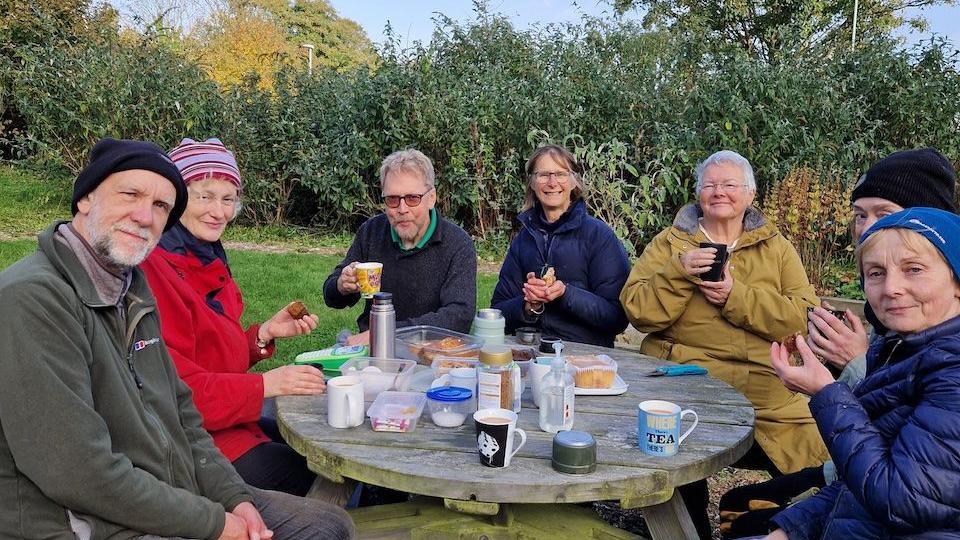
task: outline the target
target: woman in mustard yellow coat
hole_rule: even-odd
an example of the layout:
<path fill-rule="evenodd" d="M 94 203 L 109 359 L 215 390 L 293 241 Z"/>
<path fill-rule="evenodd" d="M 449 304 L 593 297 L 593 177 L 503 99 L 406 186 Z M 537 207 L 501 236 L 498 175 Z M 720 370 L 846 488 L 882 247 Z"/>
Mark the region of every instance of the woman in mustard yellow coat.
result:
<path fill-rule="evenodd" d="M 758 454 L 772 472 L 789 473 L 830 459 L 808 408 L 808 398 L 787 390 L 778 379 L 770 363 L 769 344 L 795 332 L 806 332 L 806 308 L 818 305 L 818 298 L 807 278 L 796 250 L 752 204 L 757 189 L 749 161 L 731 150 L 714 153 L 697 167 L 697 202 L 686 205 L 678 213 L 672 226 L 658 234 L 647 246 L 636 263 L 620 295 L 627 317 L 639 331 L 649 333 L 642 345 L 642 353 L 677 363 L 691 363 L 707 368 L 711 375 L 732 385 L 752 402 L 756 413 L 754 455 Z M 701 241 L 727 245 L 729 258 L 719 282 L 702 281 L 699 276 L 709 270 L 717 251 L 713 248 L 699 248 Z"/>

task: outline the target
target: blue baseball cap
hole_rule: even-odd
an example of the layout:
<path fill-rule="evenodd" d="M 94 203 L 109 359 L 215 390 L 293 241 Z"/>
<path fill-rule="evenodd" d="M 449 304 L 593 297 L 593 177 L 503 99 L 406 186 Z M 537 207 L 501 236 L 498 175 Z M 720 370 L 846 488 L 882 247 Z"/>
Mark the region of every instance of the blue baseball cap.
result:
<path fill-rule="evenodd" d="M 914 207 L 882 217 L 864 233 L 859 240 L 858 244 L 862 244 L 869 236 L 882 229 L 899 228 L 908 229 L 918 233 L 929 241 L 944 257 L 951 268 L 956 279 L 960 282 L 960 216 L 950 212 L 938 209 L 925 207 Z"/>

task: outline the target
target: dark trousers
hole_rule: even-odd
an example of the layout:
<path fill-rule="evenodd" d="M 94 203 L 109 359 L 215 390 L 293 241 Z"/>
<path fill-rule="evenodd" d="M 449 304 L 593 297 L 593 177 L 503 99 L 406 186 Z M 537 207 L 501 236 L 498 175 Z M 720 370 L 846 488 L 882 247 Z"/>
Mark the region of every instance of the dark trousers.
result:
<path fill-rule="evenodd" d="M 703 479 L 680 487 L 678 491 L 683 499 L 686 507 L 696 528 L 700 540 L 710 540 L 712 535 L 708 513 L 709 493 L 707 481 Z M 731 466 L 738 468 L 757 470 L 765 470 L 775 477 L 781 476 L 780 472 L 758 444 L 755 441 L 746 454 Z"/>
<path fill-rule="evenodd" d="M 822 466 L 810 467 L 796 472 L 776 477 L 768 481 L 739 487 L 732 489 L 722 496 L 719 503 L 720 512 L 745 512 L 733 520 L 729 531 L 725 532 L 724 537 L 728 539 L 749 537 L 766 534 L 776 526 L 769 521 L 787 506 L 793 498 L 813 488 L 822 488 L 825 484 Z M 750 501 L 766 501 L 776 504 L 776 508 L 750 510 Z"/>
<path fill-rule="evenodd" d="M 316 500 L 293 496 L 285 493 L 250 488 L 254 498 L 253 503 L 266 525 L 274 534 L 274 540 L 352 540 L 355 536 L 355 528 L 351 518 L 342 508 Z M 70 520 L 79 540 L 87 540 L 91 539 L 89 527 L 84 524 Z M 137 540 L 191 540 L 178 537 L 162 537 L 154 535 L 139 536 Z M 76 525 L 80 525 L 79 531 Z"/>
<path fill-rule="evenodd" d="M 270 418 L 261 418 L 259 424 L 271 441 L 254 447 L 233 462 L 234 467 L 247 484 L 262 489 L 283 492 L 302 497 L 306 495 L 317 477 L 307 466 L 306 459 L 284 442 L 274 420 Z"/>

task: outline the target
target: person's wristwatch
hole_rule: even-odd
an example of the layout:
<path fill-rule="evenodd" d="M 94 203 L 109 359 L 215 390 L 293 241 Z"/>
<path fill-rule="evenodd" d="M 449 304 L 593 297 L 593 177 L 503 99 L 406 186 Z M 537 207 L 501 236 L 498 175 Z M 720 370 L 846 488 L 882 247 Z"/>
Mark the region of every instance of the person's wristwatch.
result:
<path fill-rule="evenodd" d="M 258 328 L 257 338 L 255 344 L 260 350 L 261 354 L 266 354 L 267 352 L 266 348 L 272 340 L 266 340 L 260 337 L 259 330 Z"/>

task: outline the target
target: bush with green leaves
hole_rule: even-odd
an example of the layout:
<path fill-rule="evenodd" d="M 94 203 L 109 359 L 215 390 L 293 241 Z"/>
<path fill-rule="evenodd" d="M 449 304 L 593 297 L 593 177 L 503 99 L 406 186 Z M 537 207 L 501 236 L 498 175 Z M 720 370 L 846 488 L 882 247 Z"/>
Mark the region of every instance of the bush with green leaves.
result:
<path fill-rule="evenodd" d="M 36 159 L 60 163 L 74 174 L 82 167 L 90 147 L 102 137 L 148 139 L 169 149 L 185 136 L 212 132 L 218 124 L 223 101 L 216 87 L 199 68 L 174 52 L 164 41 L 163 36 L 126 34 L 121 36 L 106 29 L 81 41 L 27 44 L 18 50 L 22 65 L 12 83 L 12 103 L 26 121 L 26 133 L 15 142 Z"/>
<path fill-rule="evenodd" d="M 636 254 L 660 230 L 670 224 L 677 209 L 692 197 L 695 164 L 719 149 L 737 150 L 754 164 L 761 197 L 791 169 L 808 166 L 842 179 L 844 188 L 875 160 L 895 149 L 932 145 L 954 160 L 960 158 L 960 79 L 957 52 L 951 43 L 935 39 L 907 50 L 895 41 L 873 37 L 849 52 L 832 48 L 813 63 L 809 54 L 768 63 L 742 53 L 707 46 L 697 37 L 646 31 L 628 20 L 587 18 L 579 23 L 519 30 L 479 2 L 475 19 L 461 23 L 439 15 L 431 41 L 402 49 L 393 38 L 380 50 L 378 66 L 345 72 L 318 70 L 312 75 L 286 68 L 268 92 L 252 81 L 220 90 L 178 50 L 177 37 L 159 32 L 134 36 L 112 30 L 65 41 L 62 46 L 36 39 L 15 46 L 19 69 L 0 67 L 25 128 L 21 142 L 36 158 L 57 158 L 76 171 L 93 141 L 104 135 L 148 138 L 170 147 L 182 137 L 220 136 L 236 153 L 244 177 L 246 210 L 240 220 L 255 224 L 288 224 L 347 233 L 380 209 L 378 169 L 382 158 L 397 149 L 415 147 L 435 160 L 439 210 L 488 244 L 500 244 L 512 233 L 523 198 L 525 159 L 544 141 L 564 143 L 582 161 L 590 211 L 607 221 Z"/>

